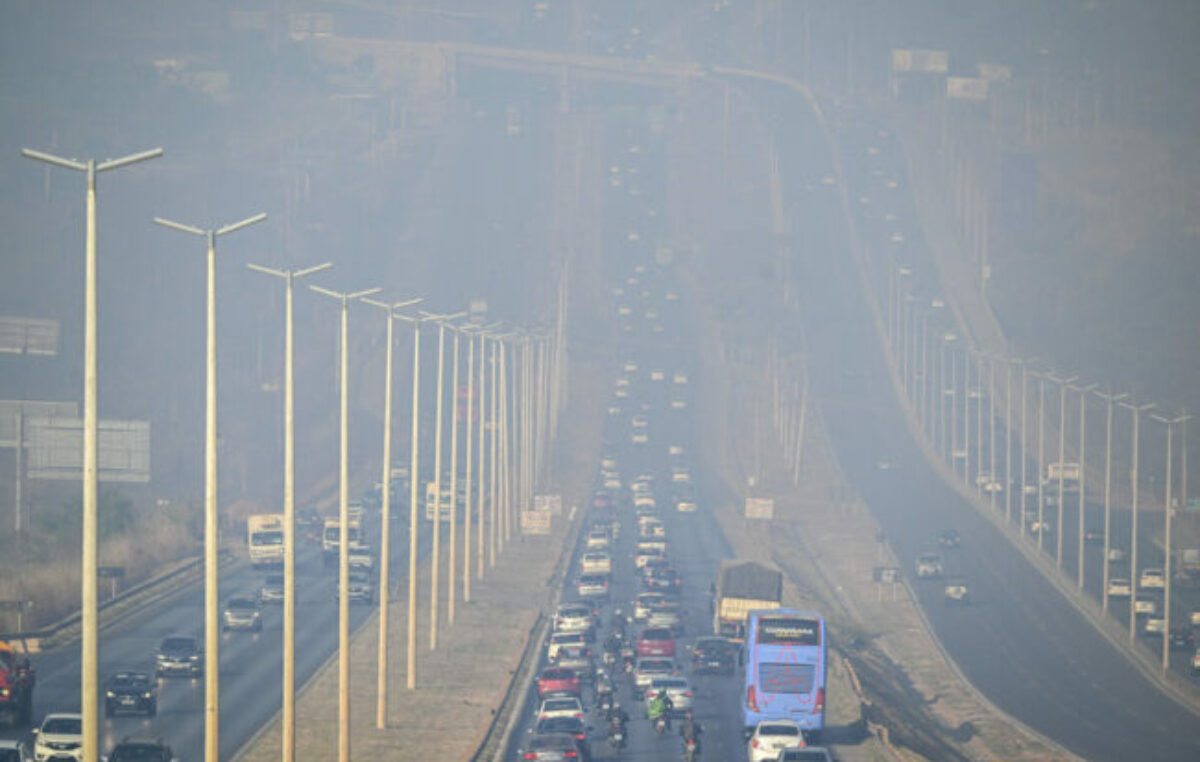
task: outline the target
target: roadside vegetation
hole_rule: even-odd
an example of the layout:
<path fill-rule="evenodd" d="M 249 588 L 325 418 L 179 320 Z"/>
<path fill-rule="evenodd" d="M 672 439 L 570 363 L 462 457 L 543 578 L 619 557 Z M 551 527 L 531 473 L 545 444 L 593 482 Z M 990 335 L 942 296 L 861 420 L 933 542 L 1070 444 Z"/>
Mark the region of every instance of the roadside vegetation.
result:
<path fill-rule="evenodd" d="M 54 498 L 42 500 L 31 512 L 29 529 L 19 537 L 10 532 L 0 539 L 0 601 L 33 601 L 33 607 L 24 614 L 23 628 L 35 630 L 77 611 L 80 605 L 82 520 L 81 497 L 76 486 L 69 497 L 66 490 L 56 491 Z M 199 508 L 188 504 L 167 502 L 142 504 L 118 489 L 102 489 L 99 496 L 98 515 L 99 565 L 124 567 L 124 576 L 116 582 L 118 591 L 152 576 L 166 564 L 199 552 Z M 13 632 L 18 628 L 16 611 L 0 611 L 0 631 Z M 112 581 L 103 578 L 98 586 L 101 603 L 112 596 Z"/>

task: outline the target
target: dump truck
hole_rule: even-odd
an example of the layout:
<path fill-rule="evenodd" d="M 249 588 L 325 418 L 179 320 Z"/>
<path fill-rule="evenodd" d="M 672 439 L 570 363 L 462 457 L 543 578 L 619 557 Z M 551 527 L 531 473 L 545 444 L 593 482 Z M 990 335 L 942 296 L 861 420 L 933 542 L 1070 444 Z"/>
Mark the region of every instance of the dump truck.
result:
<path fill-rule="evenodd" d="M 284 518 L 283 514 L 258 514 L 247 517 L 247 534 L 249 559 L 254 568 L 279 567 L 283 565 L 285 545 Z"/>
<path fill-rule="evenodd" d="M 6 642 L 0 640 L 0 722 L 12 727 L 29 725 L 32 718 L 32 700 L 36 674 L 25 655 L 16 651 Z"/>
<path fill-rule="evenodd" d="M 735 559 L 722 562 L 715 585 L 713 608 L 713 633 L 739 642 L 744 639 L 748 613 L 754 610 L 778 608 L 781 604 L 782 592 L 782 575 L 780 571 L 753 561 Z"/>

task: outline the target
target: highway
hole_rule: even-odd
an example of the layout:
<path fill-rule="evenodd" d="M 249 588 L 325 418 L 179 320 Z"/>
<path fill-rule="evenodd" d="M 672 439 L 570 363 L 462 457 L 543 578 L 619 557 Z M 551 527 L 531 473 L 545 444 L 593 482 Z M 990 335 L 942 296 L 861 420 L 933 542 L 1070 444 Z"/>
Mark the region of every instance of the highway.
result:
<path fill-rule="evenodd" d="M 1200 757 L 1200 719 L 1164 695 L 1108 644 L 1009 544 L 992 526 L 940 479 L 924 460 L 900 417 L 861 287 L 836 220 L 843 219 L 837 194 L 804 192 L 816 180 L 800 156 L 793 171 L 785 170 L 790 198 L 802 199 L 789 206 L 796 229 L 824 231 L 815 237 L 826 245 L 807 248 L 801 290 L 810 347 L 810 371 L 841 464 L 882 525 L 890 544 L 911 579 L 916 555 L 935 548 L 939 530 L 955 527 L 963 537 L 962 550 L 944 552 L 948 574 L 966 575 L 975 603 L 965 607 L 945 606 L 940 584 L 914 580 L 913 585 L 938 638 L 969 679 L 999 707 L 1088 759 L 1192 760 Z M 812 118 L 798 101 L 788 120 L 797 126 Z M 868 145 L 849 137 L 842 144 L 843 153 L 867 152 Z M 880 462 L 890 462 L 895 468 L 879 469 Z"/>

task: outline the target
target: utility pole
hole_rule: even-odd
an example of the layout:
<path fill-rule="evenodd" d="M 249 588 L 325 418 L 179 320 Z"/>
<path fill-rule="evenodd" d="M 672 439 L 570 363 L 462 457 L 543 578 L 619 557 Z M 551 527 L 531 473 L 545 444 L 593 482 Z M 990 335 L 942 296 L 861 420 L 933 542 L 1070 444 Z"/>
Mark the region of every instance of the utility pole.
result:
<path fill-rule="evenodd" d="M 99 762 L 98 599 L 98 533 L 97 529 L 98 495 L 98 431 L 96 249 L 97 174 L 161 156 L 164 150 L 156 148 L 150 150 L 100 162 L 62 157 L 30 149 L 21 149 L 22 156 L 57 166 L 85 173 L 85 305 L 84 314 L 82 490 L 81 599 L 80 623 L 81 641 L 81 665 L 80 678 L 82 762 Z"/>
<path fill-rule="evenodd" d="M 328 262 L 298 270 L 280 270 L 250 263 L 248 269 L 284 279 L 286 286 L 285 295 L 284 422 L 284 580 L 282 710 L 281 714 L 282 734 L 281 744 L 282 762 L 294 762 L 295 757 L 295 490 L 294 423 L 293 320 L 293 288 L 295 279 L 328 269 L 332 264 Z"/>
<path fill-rule="evenodd" d="M 391 451 L 393 378 L 393 325 L 397 310 L 420 303 L 421 299 L 416 298 L 390 304 L 363 297 L 365 303 L 386 310 L 385 394 L 381 497 L 381 537 L 379 583 L 379 632 L 377 652 L 377 682 L 376 729 L 386 729 L 388 706 L 388 693 L 387 678 L 389 658 L 388 648 L 389 632 L 390 582 L 391 488 Z"/>
<path fill-rule="evenodd" d="M 1136 615 L 1134 603 L 1136 599 L 1138 582 L 1137 575 L 1139 502 L 1138 497 L 1139 475 L 1139 432 L 1140 414 L 1155 407 L 1154 403 L 1139 405 L 1122 402 L 1120 406 L 1128 408 L 1132 415 L 1132 442 L 1130 480 L 1131 492 L 1130 592 L 1129 619 L 1129 640 L 1131 647 L 1136 641 Z"/>
<path fill-rule="evenodd" d="M 206 360 L 205 475 L 205 659 L 209 662 L 204 670 L 205 686 L 205 762 L 219 762 L 219 668 L 220 622 L 218 579 L 219 565 L 218 472 L 217 435 L 216 322 L 216 238 L 266 219 L 266 214 L 261 213 L 218 229 L 203 229 L 156 217 L 153 221 L 162 226 L 204 237 L 207 243 Z"/>
<path fill-rule="evenodd" d="M 349 541 L 348 484 L 349 480 L 348 427 L 349 372 L 348 351 L 348 306 L 350 302 L 379 292 L 381 288 L 372 288 L 350 293 L 337 292 L 310 284 L 310 290 L 340 300 L 340 396 L 339 481 L 339 576 L 338 597 L 339 649 L 338 653 L 339 675 L 338 720 L 338 762 L 350 762 L 351 743 L 350 734 L 350 670 L 349 585 Z"/>

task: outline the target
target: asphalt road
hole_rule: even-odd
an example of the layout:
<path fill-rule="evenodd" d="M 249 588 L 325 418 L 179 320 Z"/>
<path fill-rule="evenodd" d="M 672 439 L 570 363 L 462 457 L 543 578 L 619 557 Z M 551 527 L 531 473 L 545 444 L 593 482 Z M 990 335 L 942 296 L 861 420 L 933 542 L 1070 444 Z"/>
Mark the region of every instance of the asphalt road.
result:
<path fill-rule="evenodd" d="M 793 207 L 797 226 L 824 229 L 821 239 L 835 245 L 808 250 L 802 289 L 809 341 L 810 372 L 841 464 L 882 525 L 908 576 L 918 553 L 935 548 L 937 532 L 955 527 L 964 538 L 961 550 L 944 552 L 948 574 L 962 574 L 968 579 L 974 603 L 965 607 L 946 606 L 938 582 L 913 581 L 917 595 L 939 639 L 969 679 L 1002 709 L 1088 759 L 1194 760 L 1200 757 L 1200 719 L 1165 696 L 1106 642 L 993 528 L 940 479 L 925 462 L 901 420 L 856 275 L 848 263 L 836 193 L 805 193 L 793 184 L 793 197 L 805 200 Z M 895 468 L 879 470 L 880 459 L 893 461 Z M 794 119 L 806 120 L 804 109 L 797 108 Z"/>

